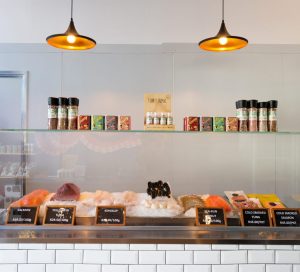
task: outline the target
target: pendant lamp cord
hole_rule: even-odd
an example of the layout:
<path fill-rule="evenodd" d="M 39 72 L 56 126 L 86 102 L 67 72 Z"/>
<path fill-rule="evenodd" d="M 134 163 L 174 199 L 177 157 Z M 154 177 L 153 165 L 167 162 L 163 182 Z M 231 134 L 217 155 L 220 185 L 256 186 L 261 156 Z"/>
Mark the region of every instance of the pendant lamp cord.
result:
<path fill-rule="evenodd" d="M 71 0 L 71 19 L 73 19 L 73 0 Z"/>
<path fill-rule="evenodd" d="M 224 0 L 222 0 L 222 19 L 224 22 Z M 72 0 L 72 1 L 73 1 L 74 0 Z"/>

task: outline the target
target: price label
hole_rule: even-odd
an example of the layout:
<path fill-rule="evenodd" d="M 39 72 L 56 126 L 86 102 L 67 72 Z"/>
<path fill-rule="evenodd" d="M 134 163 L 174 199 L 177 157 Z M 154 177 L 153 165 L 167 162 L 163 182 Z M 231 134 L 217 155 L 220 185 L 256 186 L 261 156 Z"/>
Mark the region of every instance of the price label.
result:
<path fill-rule="evenodd" d="M 96 225 L 116 226 L 124 226 L 126 223 L 126 210 L 125 206 L 98 206 L 96 212 Z"/>
<path fill-rule="evenodd" d="M 75 219 L 76 206 L 47 206 L 43 224 L 48 225 L 74 225 Z"/>
<path fill-rule="evenodd" d="M 205 225 L 208 226 L 223 226 L 227 225 L 227 223 L 225 217 L 224 209 L 220 208 L 206 208 L 196 207 L 196 225 L 201 226 Z"/>
<path fill-rule="evenodd" d="M 293 209 L 283 208 L 277 209 L 277 208 L 272 210 L 274 226 L 279 227 L 300 227 L 300 209 Z"/>
<path fill-rule="evenodd" d="M 241 220 L 243 226 L 271 226 L 271 220 L 269 210 L 264 208 L 259 208 L 255 209 L 242 209 Z"/>
<path fill-rule="evenodd" d="M 36 225 L 37 223 L 37 219 L 39 208 L 37 207 L 13 207 L 9 208 L 6 220 L 6 224 L 17 225 Z"/>

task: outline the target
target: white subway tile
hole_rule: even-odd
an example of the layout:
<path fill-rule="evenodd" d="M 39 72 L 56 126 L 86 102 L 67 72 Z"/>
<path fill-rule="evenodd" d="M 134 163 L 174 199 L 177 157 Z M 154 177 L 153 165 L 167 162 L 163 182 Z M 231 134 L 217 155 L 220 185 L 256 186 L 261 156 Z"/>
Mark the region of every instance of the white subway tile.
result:
<path fill-rule="evenodd" d="M 17 264 L 0 264 L 0 271 L 7 272 L 17 272 Z"/>
<path fill-rule="evenodd" d="M 105 250 L 129 250 L 129 244 L 102 244 L 102 249 Z"/>
<path fill-rule="evenodd" d="M 232 244 L 212 244 L 212 250 L 238 250 L 238 245 Z"/>
<path fill-rule="evenodd" d="M 46 244 L 40 243 L 20 243 L 19 245 L 19 249 L 32 249 L 32 250 L 36 249 L 40 249 L 41 250 L 46 249 Z"/>
<path fill-rule="evenodd" d="M 46 272 L 74 272 L 73 268 L 73 264 L 46 264 Z"/>
<path fill-rule="evenodd" d="M 94 249 L 98 250 L 101 249 L 101 244 L 86 244 L 82 243 L 84 244 L 75 244 L 75 249 L 89 249 L 93 250 Z"/>
<path fill-rule="evenodd" d="M 111 254 L 111 263 L 114 264 L 138 264 L 138 251 L 112 251 Z"/>
<path fill-rule="evenodd" d="M 282 250 L 293 250 L 293 245 L 267 245 L 267 249 Z"/>
<path fill-rule="evenodd" d="M 83 263 L 98 264 L 110 264 L 110 251 L 94 250 L 84 250 L 84 252 Z"/>
<path fill-rule="evenodd" d="M 263 250 L 249 250 L 248 253 L 248 263 L 257 263 L 255 264 L 264 263 L 274 263 L 275 261 L 275 255 L 273 250 L 267 250 L 269 251 Z"/>
<path fill-rule="evenodd" d="M 157 268 L 157 272 L 183 272 L 183 265 L 158 265 Z"/>
<path fill-rule="evenodd" d="M 212 268 L 212 272 L 238 272 L 238 265 L 213 265 Z"/>
<path fill-rule="evenodd" d="M 195 251 L 194 254 L 194 264 L 220 264 L 220 251 Z"/>
<path fill-rule="evenodd" d="M 300 251 L 287 251 L 277 250 L 276 252 L 276 256 L 275 261 L 276 263 L 289 264 L 299 264 L 300 262 Z"/>
<path fill-rule="evenodd" d="M 265 264 L 242 264 L 240 265 L 239 266 L 239 272 L 265 272 Z"/>
<path fill-rule="evenodd" d="M 264 250 L 266 249 L 266 245 L 262 245 L 248 244 L 242 244 L 244 245 L 239 245 L 239 249 L 252 250 Z"/>
<path fill-rule="evenodd" d="M 130 244 L 130 250 L 156 250 L 157 245 L 155 244 Z"/>
<path fill-rule="evenodd" d="M 101 270 L 101 266 L 99 265 L 81 264 L 75 264 L 74 267 L 74 272 L 100 272 Z"/>
<path fill-rule="evenodd" d="M 19 264 L 18 267 L 18 272 L 45 272 L 45 264 Z"/>
<path fill-rule="evenodd" d="M 211 266 L 209 265 L 184 265 L 184 272 L 211 272 Z"/>
<path fill-rule="evenodd" d="M 167 251 L 166 254 L 166 264 L 193 264 L 193 251 Z"/>
<path fill-rule="evenodd" d="M 240 250 L 236 251 L 221 251 L 221 263 L 224 264 L 240 264 L 247 263 L 247 251 L 245 250 Z"/>
<path fill-rule="evenodd" d="M 300 245 L 294 245 L 294 250 L 300 250 Z"/>
<path fill-rule="evenodd" d="M 156 272 L 156 265 L 129 265 L 129 272 Z"/>
<path fill-rule="evenodd" d="M 184 244 L 158 244 L 157 247 L 158 250 L 184 250 Z"/>
<path fill-rule="evenodd" d="M 100 272 L 128 272 L 128 265 L 102 265 L 102 271 Z"/>
<path fill-rule="evenodd" d="M 293 272 L 300 272 L 300 265 L 293 265 Z M 1 267 L 0 267 L 1 268 Z M 1 270 L 1 269 L 0 270 Z"/>
<path fill-rule="evenodd" d="M 0 243 L 0 250 L 3 249 L 8 249 L 6 250 L 11 249 L 18 249 L 18 244 L 14 243 Z"/>
<path fill-rule="evenodd" d="M 67 244 L 61 243 L 63 244 L 48 243 L 47 245 L 47 249 L 74 249 L 74 244 Z"/>
<path fill-rule="evenodd" d="M 15 264 L 22 263 L 27 263 L 27 250 L 0 250 L 0 263 L 8 264 L 12 264 L 17 263 Z"/>
<path fill-rule="evenodd" d="M 142 264 L 165 264 L 165 252 L 163 251 L 140 251 L 139 254 L 139 263 Z"/>
<path fill-rule="evenodd" d="M 185 244 L 185 250 L 211 250 L 211 245 L 209 244 Z"/>
<path fill-rule="evenodd" d="M 56 263 L 67 263 L 71 264 L 82 263 L 83 261 L 83 251 L 81 250 L 56 250 Z"/>
<path fill-rule="evenodd" d="M 278 265 L 274 264 L 267 264 L 266 267 L 266 272 L 292 272 L 292 265 L 282 265 L 276 264 Z"/>
<path fill-rule="evenodd" d="M 28 250 L 28 263 L 39 263 L 44 264 L 51 263 L 55 263 L 55 251 L 53 250 Z"/>

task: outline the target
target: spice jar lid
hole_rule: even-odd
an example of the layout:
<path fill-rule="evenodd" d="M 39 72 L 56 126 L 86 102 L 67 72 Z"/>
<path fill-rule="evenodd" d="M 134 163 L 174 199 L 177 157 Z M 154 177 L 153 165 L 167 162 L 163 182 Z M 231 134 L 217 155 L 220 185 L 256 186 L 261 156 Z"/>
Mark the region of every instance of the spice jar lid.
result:
<path fill-rule="evenodd" d="M 267 108 L 268 106 L 268 102 L 260 102 L 256 105 L 258 105 L 258 108 Z"/>
<path fill-rule="evenodd" d="M 236 101 L 236 107 L 237 109 L 242 108 L 247 108 L 247 104 L 248 106 L 247 100 L 238 100 L 240 101 Z"/>
<path fill-rule="evenodd" d="M 270 100 L 272 101 L 268 101 L 268 108 L 277 108 L 278 104 L 278 101 L 276 100 Z"/>
<path fill-rule="evenodd" d="M 70 97 L 69 99 L 68 97 L 68 102 L 70 106 L 79 106 L 79 99 L 75 97 Z"/>
<path fill-rule="evenodd" d="M 249 107 L 250 108 L 257 108 L 258 100 L 250 100 L 248 101 Z"/>
<path fill-rule="evenodd" d="M 58 100 L 58 102 L 60 106 L 64 106 L 68 105 L 68 99 L 64 97 L 59 97 Z"/>
<path fill-rule="evenodd" d="M 54 97 L 48 97 L 48 105 L 58 106 L 58 98 Z"/>

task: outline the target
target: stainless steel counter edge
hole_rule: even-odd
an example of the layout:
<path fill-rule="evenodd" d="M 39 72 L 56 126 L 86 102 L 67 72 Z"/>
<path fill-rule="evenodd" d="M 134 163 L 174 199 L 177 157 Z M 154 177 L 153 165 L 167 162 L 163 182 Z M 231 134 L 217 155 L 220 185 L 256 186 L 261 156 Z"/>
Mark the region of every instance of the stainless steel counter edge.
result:
<path fill-rule="evenodd" d="M 0 227 L 0 243 L 191 243 L 222 244 L 226 243 L 233 244 L 287 244 L 300 245 L 300 228 L 295 228 L 289 227 L 285 228 L 275 227 L 205 227 L 183 226 L 131 226 L 113 227 L 81 226 L 60 227 L 32 226 L 17 226 L 5 225 Z"/>

